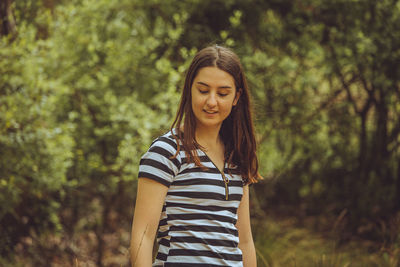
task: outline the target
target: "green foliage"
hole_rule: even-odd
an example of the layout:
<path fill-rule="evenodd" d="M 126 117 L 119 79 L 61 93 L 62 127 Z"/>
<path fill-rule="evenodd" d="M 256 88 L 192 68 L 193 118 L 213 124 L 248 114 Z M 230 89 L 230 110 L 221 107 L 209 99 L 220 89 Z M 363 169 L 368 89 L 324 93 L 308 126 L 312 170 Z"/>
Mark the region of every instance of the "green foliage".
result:
<path fill-rule="evenodd" d="M 39 21 L 46 17 L 49 23 L 49 38 L 42 40 L 36 39 L 36 29 L 28 25 L 20 28 L 18 39 L 11 43 L 3 37 L 1 55 L 1 121 L 1 195 L 2 205 L 0 213 L 1 225 L 5 227 L 1 247 L 3 253 L 12 248 L 21 237 L 48 231 L 75 231 L 78 223 L 85 215 L 92 202 L 100 200 L 104 217 L 98 217 L 88 229 L 105 229 L 112 207 L 134 202 L 133 182 L 136 177 L 139 156 L 143 154 L 155 136 L 167 130 L 179 98 L 176 88 L 182 75 L 167 59 L 173 50 L 167 48 L 161 56 L 156 52 L 161 44 L 160 35 L 173 44 L 179 36 L 179 28 L 159 20 L 150 23 L 146 18 L 146 12 L 136 8 L 137 3 L 130 1 L 84 1 L 78 5 L 74 3 L 62 5 L 56 8 L 54 17 L 44 14 L 37 17 Z M 131 209 L 126 206 L 125 212 L 130 213 Z"/>
<path fill-rule="evenodd" d="M 8 45 L 6 39 L 2 40 L 0 75 L 0 86 L 1 90 L 0 107 L 1 138 L 0 147 L 2 156 L 0 162 L 1 169 L 0 180 L 0 199 L 1 203 L 0 218 L 3 235 L 1 243 L 1 253 L 10 248 L 18 239 L 20 235 L 29 235 L 32 228 L 36 231 L 55 230 L 60 228 L 59 221 L 56 215 L 60 206 L 59 200 L 65 192 L 63 187 L 67 184 L 66 171 L 72 164 L 72 156 L 70 149 L 75 141 L 68 135 L 70 126 L 66 124 L 54 125 L 54 119 L 52 115 L 56 107 L 54 105 L 56 98 L 52 85 L 46 79 L 40 64 L 41 58 L 39 49 L 33 44 L 34 30 L 27 27 L 18 40 Z"/>

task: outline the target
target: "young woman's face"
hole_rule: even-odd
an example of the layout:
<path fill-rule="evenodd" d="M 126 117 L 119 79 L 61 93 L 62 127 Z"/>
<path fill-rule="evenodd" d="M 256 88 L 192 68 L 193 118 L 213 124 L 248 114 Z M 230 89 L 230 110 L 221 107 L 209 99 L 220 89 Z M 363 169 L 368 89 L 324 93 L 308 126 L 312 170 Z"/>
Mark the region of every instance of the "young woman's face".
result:
<path fill-rule="evenodd" d="M 219 127 L 226 118 L 227 118 L 231 111 L 233 106 L 236 105 L 240 95 L 236 91 L 234 79 L 230 74 L 216 67 L 204 67 L 199 70 L 194 80 L 191 88 L 192 98 L 192 109 L 196 119 L 197 125 L 201 127 Z"/>

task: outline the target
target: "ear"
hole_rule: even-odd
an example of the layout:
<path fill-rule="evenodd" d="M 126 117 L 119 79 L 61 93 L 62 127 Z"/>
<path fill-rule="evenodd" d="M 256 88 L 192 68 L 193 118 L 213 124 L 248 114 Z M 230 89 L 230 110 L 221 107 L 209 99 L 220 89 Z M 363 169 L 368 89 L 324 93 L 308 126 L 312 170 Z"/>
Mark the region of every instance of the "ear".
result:
<path fill-rule="evenodd" d="M 233 103 L 233 106 L 237 106 L 236 105 L 241 95 L 242 91 L 242 90 L 243 89 L 239 88 L 236 93 Z"/>

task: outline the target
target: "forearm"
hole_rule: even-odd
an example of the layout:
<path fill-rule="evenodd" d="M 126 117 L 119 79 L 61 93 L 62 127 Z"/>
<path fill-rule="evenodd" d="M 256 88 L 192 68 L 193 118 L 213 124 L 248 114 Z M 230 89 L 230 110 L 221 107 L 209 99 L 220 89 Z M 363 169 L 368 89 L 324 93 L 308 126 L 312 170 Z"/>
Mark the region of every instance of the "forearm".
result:
<path fill-rule="evenodd" d="M 156 234 L 162 209 L 162 205 L 167 191 L 167 187 L 149 179 L 140 178 L 139 180 L 137 197 L 132 227 L 130 251 L 130 255 L 131 267 L 150 267 L 152 264 L 152 256 L 154 241 Z"/>
<path fill-rule="evenodd" d="M 243 257 L 243 266 L 246 267 L 255 267 L 257 266 L 256 255 L 255 247 L 253 242 L 252 240 L 245 243 L 239 243 L 239 248 L 241 249 Z"/>
<path fill-rule="evenodd" d="M 145 235 L 141 235 L 143 236 L 143 238 L 134 236 L 131 242 L 130 251 L 130 257 L 131 267 L 150 267 L 152 266 L 152 262 L 153 240 L 152 240 Z"/>
<path fill-rule="evenodd" d="M 255 249 L 254 242 L 252 236 L 250 220 L 249 201 L 249 193 L 248 186 L 243 187 L 243 195 L 238 211 L 238 220 L 236 224 L 239 234 L 239 242 L 238 247 L 242 250 L 243 260 L 243 267 L 253 267 L 257 266 Z"/>

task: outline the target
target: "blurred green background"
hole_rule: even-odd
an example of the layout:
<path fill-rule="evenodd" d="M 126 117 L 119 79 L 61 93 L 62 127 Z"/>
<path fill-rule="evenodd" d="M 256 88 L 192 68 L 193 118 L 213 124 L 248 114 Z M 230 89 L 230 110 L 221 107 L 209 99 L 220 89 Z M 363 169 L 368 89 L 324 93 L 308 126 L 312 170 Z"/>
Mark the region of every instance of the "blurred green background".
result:
<path fill-rule="evenodd" d="M 154 138 L 168 130 L 176 111 L 186 68 L 196 51 L 210 44 L 220 44 L 233 48 L 242 60 L 253 97 L 262 182 L 251 187 L 251 206 L 253 229 L 259 266 L 400 266 L 400 1 L 390 0 L 247 0 L 185 0 L 0 0 L 0 266 L 126 266 L 136 187 L 139 160 Z"/>

